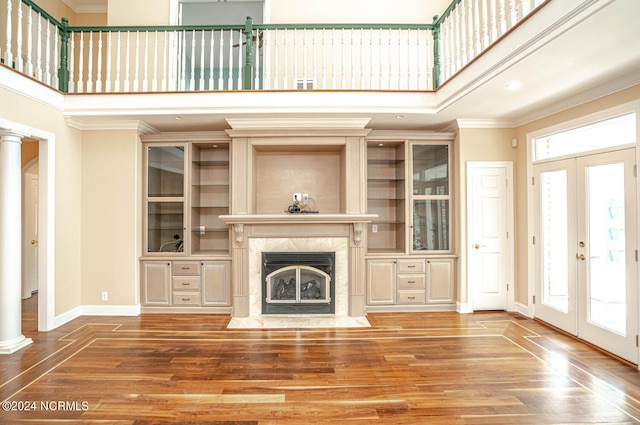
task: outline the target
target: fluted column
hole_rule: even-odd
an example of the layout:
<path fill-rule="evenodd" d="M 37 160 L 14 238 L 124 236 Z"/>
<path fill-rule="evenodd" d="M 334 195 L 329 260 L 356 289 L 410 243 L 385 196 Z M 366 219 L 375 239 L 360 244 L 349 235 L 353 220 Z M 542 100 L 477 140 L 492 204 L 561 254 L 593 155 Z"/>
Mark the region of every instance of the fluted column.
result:
<path fill-rule="evenodd" d="M 21 300 L 21 245 L 22 241 L 21 232 L 21 136 L 13 132 L 0 130 L 0 277 L 0 354 L 10 354 L 33 342 L 22 335 Z"/>

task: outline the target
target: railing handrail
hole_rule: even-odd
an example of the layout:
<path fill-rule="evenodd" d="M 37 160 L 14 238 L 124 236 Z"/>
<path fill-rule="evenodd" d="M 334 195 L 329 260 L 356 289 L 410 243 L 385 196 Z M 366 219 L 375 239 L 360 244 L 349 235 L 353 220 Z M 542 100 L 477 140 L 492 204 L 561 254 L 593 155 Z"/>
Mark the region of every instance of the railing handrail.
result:
<path fill-rule="evenodd" d="M 62 30 L 63 28 L 63 23 L 55 18 L 35 3 L 34 1 L 30 0 L 19 0 L 22 2 L 33 8 L 34 10 L 60 29 Z"/>

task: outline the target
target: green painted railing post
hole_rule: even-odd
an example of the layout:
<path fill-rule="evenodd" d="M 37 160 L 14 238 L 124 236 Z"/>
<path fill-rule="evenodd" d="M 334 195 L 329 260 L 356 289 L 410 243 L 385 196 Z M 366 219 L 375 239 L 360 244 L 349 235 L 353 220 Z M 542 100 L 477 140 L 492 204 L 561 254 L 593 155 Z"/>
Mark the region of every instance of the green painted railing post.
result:
<path fill-rule="evenodd" d="M 63 92 L 68 92 L 69 86 L 68 52 L 68 41 L 69 37 L 68 22 L 68 18 L 62 18 L 62 25 L 60 28 L 61 43 L 60 52 L 60 66 L 58 72 L 59 85 L 58 89 Z"/>
<path fill-rule="evenodd" d="M 435 15 L 433 19 L 434 21 L 433 35 L 434 51 L 434 56 L 433 79 L 433 88 L 436 89 L 439 87 L 440 81 L 440 70 L 441 66 L 440 51 L 440 24 L 438 21 L 438 15 Z"/>
<path fill-rule="evenodd" d="M 246 41 L 245 58 L 243 76 L 243 89 L 248 90 L 253 90 L 253 46 L 252 48 L 253 40 L 253 29 L 252 18 L 248 15 L 245 22 L 245 39 Z"/>

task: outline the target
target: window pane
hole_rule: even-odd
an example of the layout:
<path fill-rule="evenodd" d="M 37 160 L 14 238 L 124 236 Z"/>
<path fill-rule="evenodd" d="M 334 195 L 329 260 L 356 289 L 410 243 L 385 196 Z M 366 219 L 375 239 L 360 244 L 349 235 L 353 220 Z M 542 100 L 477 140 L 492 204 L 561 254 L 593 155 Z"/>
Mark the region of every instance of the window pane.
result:
<path fill-rule="evenodd" d="M 413 195 L 449 195 L 449 189 L 448 146 L 434 145 L 415 145 L 413 148 Z"/>
<path fill-rule="evenodd" d="M 541 203 L 540 207 L 541 213 L 542 275 L 542 302 L 546 305 L 566 313 L 568 309 L 568 250 L 567 195 L 567 170 L 541 173 L 540 178 Z"/>
<path fill-rule="evenodd" d="M 149 147 L 148 154 L 148 197 L 180 197 L 184 196 L 184 148 L 173 146 L 163 146 L 161 147 Z"/>
<path fill-rule="evenodd" d="M 588 201 L 589 267 L 589 298 L 589 320 L 593 323 L 622 334 L 626 334 L 626 265 L 625 222 L 624 163 L 613 164 L 587 167 L 588 187 Z"/>
<path fill-rule="evenodd" d="M 449 250 L 449 200 L 420 200 L 414 201 L 413 210 L 413 250 Z"/>
<path fill-rule="evenodd" d="M 616 146 L 636 143 L 636 113 L 629 114 L 562 132 L 534 139 L 534 154 L 535 160 L 540 160 Z"/>

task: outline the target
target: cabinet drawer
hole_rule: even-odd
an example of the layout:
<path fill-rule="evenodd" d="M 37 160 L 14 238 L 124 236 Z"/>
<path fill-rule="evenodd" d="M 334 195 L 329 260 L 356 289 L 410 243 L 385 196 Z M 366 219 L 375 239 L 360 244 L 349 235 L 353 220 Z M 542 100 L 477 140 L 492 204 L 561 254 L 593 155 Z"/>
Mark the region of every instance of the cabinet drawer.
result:
<path fill-rule="evenodd" d="M 199 275 L 200 273 L 199 262 L 173 262 L 172 273 L 173 276 L 194 275 Z"/>
<path fill-rule="evenodd" d="M 425 273 L 425 259 L 418 260 L 404 259 L 399 259 L 397 265 L 398 263 L 398 273 Z"/>
<path fill-rule="evenodd" d="M 173 292 L 173 306 L 199 306 L 201 302 L 201 293 L 179 293 Z"/>
<path fill-rule="evenodd" d="M 200 276 L 172 276 L 172 286 L 173 290 L 190 290 L 192 291 L 200 289 Z"/>
<path fill-rule="evenodd" d="M 398 291 L 398 304 L 424 304 L 425 300 L 425 290 L 418 291 L 404 290 L 402 291 Z"/>
<path fill-rule="evenodd" d="M 411 289 L 425 289 L 425 275 L 398 275 L 398 290 Z"/>

